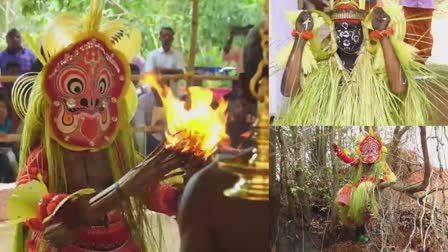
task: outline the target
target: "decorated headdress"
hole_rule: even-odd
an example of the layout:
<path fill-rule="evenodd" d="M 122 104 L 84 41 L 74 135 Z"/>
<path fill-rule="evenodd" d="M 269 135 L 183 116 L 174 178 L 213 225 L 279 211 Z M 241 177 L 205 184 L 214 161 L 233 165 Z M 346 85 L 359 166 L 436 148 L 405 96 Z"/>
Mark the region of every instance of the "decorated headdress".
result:
<path fill-rule="evenodd" d="M 366 0 L 331 0 L 330 3 L 331 14 L 331 18 L 336 21 L 347 21 L 358 22 L 364 18 L 365 14 L 365 8 Z"/>
<path fill-rule="evenodd" d="M 334 144 L 335 151 L 338 157 L 344 162 L 353 166 L 357 166 L 361 161 L 361 163 L 372 164 L 377 163 L 382 160 L 385 160 L 385 155 L 387 152 L 387 148 L 383 144 L 381 137 L 375 133 L 374 133 L 372 128 L 370 127 L 368 133 L 364 135 L 364 137 L 359 140 L 359 144 L 356 148 L 357 157 L 352 157 L 344 150 L 338 145 Z"/>
<path fill-rule="evenodd" d="M 28 113 L 28 100 L 32 92 L 37 95 L 42 97 L 45 107 L 44 119 L 48 128 L 50 137 L 64 147 L 73 150 L 94 150 L 106 147 L 115 139 L 120 123 L 128 123 L 136 109 L 136 102 L 135 91 L 130 78 L 129 62 L 140 51 L 141 35 L 137 29 L 129 29 L 124 21 L 118 20 L 102 23 L 102 12 L 104 3 L 100 0 L 92 0 L 89 14 L 83 24 L 77 14 L 62 14 L 56 18 L 43 33 L 40 39 L 40 47 L 28 35 L 27 39 L 31 49 L 44 66 L 39 75 L 26 75 L 19 78 L 14 85 L 13 92 L 13 104 L 18 114 L 23 119 Z"/>
<path fill-rule="evenodd" d="M 356 151 L 359 156 L 359 158 L 360 162 L 365 163 L 370 163 L 368 164 L 379 162 L 382 158 L 382 154 L 387 152 L 387 149 L 383 144 L 382 140 L 380 136 L 373 132 L 372 128 L 369 128 L 369 132 L 359 141 L 359 145 L 357 146 Z"/>

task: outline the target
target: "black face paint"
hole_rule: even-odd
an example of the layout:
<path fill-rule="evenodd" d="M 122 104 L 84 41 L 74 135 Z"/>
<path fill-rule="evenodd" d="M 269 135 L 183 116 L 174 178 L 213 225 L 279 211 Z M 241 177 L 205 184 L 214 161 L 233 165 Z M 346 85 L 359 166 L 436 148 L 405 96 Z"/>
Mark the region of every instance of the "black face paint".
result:
<path fill-rule="evenodd" d="M 361 24 L 356 24 L 345 22 L 335 24 L 336 40 L 338 48 L 344 52 L 344 53 L 351 54 L 358 52 L 361 46 L 363 41 L 363 37 L 362 26 Z"/>

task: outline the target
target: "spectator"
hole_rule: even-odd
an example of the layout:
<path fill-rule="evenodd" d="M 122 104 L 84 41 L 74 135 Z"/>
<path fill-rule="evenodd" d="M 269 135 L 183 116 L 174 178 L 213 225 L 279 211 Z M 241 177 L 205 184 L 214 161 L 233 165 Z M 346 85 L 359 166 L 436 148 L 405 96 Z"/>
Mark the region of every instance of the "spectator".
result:
<path fill-rule="evenodd" d="M 19 76 L 21 73 L 21 67 L 19 62 L 17 61 L 11 61 L 6 64 L 5 69 L 5 75 L 10 76 Z M 3 82 L 0 89 L 0 94 L 7 98 L 8 101 L 12 100 L 11 99 L 11 93 L 13 85 L 13 82 Z M 9 116 L 12 121 L 12 127 L 13 131 L 15 130 L 20 122 L 19 118 L 15 112 L 16 111 L 11 110 L 8 112 L 10 112 Z"/>
<path fill-rule="evenodd" d="M 31 70 L 32 65 L 36 58 L 33 53 L 28 48 L 22 47 L 22 43 L 21 36 L 18 30 L 14 28 L 14 29 L 9 30 L 6 36 L 7 48 L 0 53 L 0 68 L 2 73 L 6 73 L 6 67 L 9 62 L 19 62 L 20 66 L 20 74 L 32 71 Z"/>
<path fill-rule="evenodd" d="M 433 43 L 433 37 L 431 33 L 432 19 L 433 12 L 435 8 L 434 0 L 424 0 L 420 1 L 410 0 L 402 0 L 402 3 L 406 19 L 420 19 L 418 20 L 408 21 L 407 24 L 405 42 L 414 46 L 419 50 L 419 57 L 418 61 L 424 64 L 431 55 Z"/>
<path fill-rule="evenodd" d="M 162 108 L 162 103 L 161 99 L 156 91 L 149 87 L 140 85 L 137 81 L 133 81 L 136 87 L 138 98 L 138 105 L 136 113 L 134 117 L 133 122 L 134 127 L 139 128 L 153 125 L 152 121 L 154 116 L 153 117 L 153 113 L 161 113 L 161 109 L 154 109 L 157 108 Z M 147 155 L 153 151 L 160 143 L 163 139 L 164 135 L 161 133 L 155 133 L 137 132 L 133 134 L 138 149 L 141 154 Z M 131 64 L 131 71 L 134 76 L 140 74 L 140 70 L 137 65 Z M 160 118 L 165 116 L 161 116 L 157 116 Z M 162 122 L 156 122 L 160 124 Z"/>
<path fill-rule="evenodd" d="M 15 167 L 17 164 L 16 158 L 10 145 L 5 143 L 0 143 L 0 182 L 6 183 L 10 183 L 15 181 Z M 7 97 L 0 95 L 0 139 L 5 137 L 8 134 L 12 134 L 12 121 L 8 115 L 8 111 L 9 107 Z"/>
<path fill-rule="evenodd" d="M 136 57 L 134 57 L 131 63 L 132 64 L 138 67 L 139 71 L 139 72 L 143 72 L 143 71 L 145 68 L 145 59 L 141 56 L 140 52 Z"/>
<path fill-rule="evenodd" d="M 163 27 L 160 31 L 159 38 L 161 42 L 162 47 L 153 51 L 149 53 L 145 65 L 145 72 L 158 72 L 162 74 L 182 74 L 184 67 L 184 61 L 182 53 L 177 51 L 171 47 L 174 40 L 174 30 L 170 27 Z M 171 81 L 170 86 L 176 96 L 179 97 L 181 96 L 179 87 L 177 82 Z"/>
<path fill-rule="evenodd" d="M 8 76 L 19 76 L 21 72 L 21 67 L 19 62 L 17 61 L 11 61 L 7 62 L 4 68 L 4 72 L 2 69 L 2 74 Z M 3 82 L 1 85 L 1 93 L 10 97 L 12 88 L 13 82 Z"/>
<path fill-rule="evenodd" d="M 14 170 L 11 165 L 7 155 L 3 154 L 5 153 L 0 153 L 0 183 L 10 183 L 15 182 L 15 175 Z"/>
<path fill-rule="evenodd" d="M 9 117 L 9 111 L 8 100 L 5 96 L 1 96 L 0 94 L 0 137 L 2 137 L 6 134 L 8 134 L 12 133 L 12 121 Z"/>

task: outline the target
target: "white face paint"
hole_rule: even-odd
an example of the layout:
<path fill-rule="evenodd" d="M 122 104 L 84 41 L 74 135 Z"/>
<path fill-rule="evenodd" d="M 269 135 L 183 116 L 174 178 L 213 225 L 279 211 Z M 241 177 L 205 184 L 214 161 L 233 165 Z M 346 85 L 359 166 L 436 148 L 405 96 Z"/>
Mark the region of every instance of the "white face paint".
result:
<path fill-rule="evenodd" d="M 361 24 L 356 24 L 345 22 L 335 24 L 336 40 L 339 49 L 346 53 L 352 53 L 356 52 L 361 48 L 363 36 L 362 32 L 362 28 Z"/>

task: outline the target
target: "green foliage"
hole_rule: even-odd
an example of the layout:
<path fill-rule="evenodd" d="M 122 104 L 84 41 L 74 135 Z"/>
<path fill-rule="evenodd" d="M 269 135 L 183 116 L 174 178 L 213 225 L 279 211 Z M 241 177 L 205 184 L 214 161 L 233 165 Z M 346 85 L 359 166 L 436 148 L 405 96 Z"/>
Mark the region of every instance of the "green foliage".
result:
<path fill-rule="evenodd" d="M 162 26 L 170 26 L 176 31 L 174 45 L 184 53 L 185 61 L 188 62 L 192 24 L 192 0 L 137 0 L 133 1 L 117 0 L 106 0 L 105 15 L 112 18 L 122 17 L 127 19 L 142 31 L 143 39 L 142 54 L 145 59 L 149 52 L 159 47 L 158 33 Z M 199 0 L 199 6 L 198 29 L 196 59 L 196 66 L 223 66 L 221 50 L 229 36 L 231 26 L 244 26 L 248 24 L 257 24 L 263 20 L 263 0 L 243 0 L 235 1 Z M 16 13 L 13 24 L 22 31 L 34 33 L 42 30 L 49 21 L 60 12 L 88 13 L 90 1 L 63 0 L 3 0 L 13 2 Z"/>

